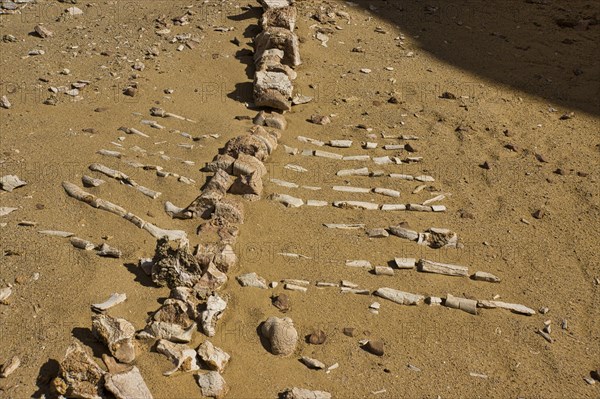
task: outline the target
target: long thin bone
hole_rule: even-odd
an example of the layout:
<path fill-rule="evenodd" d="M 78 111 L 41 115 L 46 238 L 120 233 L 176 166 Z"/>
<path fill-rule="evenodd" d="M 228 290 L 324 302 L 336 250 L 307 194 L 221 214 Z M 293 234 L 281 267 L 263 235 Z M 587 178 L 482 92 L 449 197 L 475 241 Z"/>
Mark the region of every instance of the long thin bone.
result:
<path fill-rule="evenodd" d="M 197 121 L 183 117 L 183 116 L 178 115 L 168 112 L 161 108 L 155 107 L 154 107 L 149 110 L 152 116 L 166 117 L 170 117 L 178 119 L 187 121 L 193 123 L 197 123 Z"/>
<path fill-rule="evenodd" d="M 66 181 L 61 184 L 68 195 L 91 206 L 117 215 L 131 222 L 140 228 L 145 230 L 157 239 L 161 238 L 165 236 L 170 240 L 175 241 L 179 240 L 184 244 L 188 242 L 187 235 L 183 230 L 170 230 L 162 229 L 142 219 L 119 206 L 110 202 L 97 197 L 83 190 L 74 184 Z"/>
<path fill-rule="evenodd" d="M 129 176 L 120 171 L 112 169 L 101 164 L 94 163 L 89 166 L 90 170 L 105 174 L 105 175 L 120 181 L 125 184 L 133 187 L 147 196 L 153 199 L 155 199 L 161 195 L 161 193 L 150 189 L 140 185 L 129 177 Z"/>

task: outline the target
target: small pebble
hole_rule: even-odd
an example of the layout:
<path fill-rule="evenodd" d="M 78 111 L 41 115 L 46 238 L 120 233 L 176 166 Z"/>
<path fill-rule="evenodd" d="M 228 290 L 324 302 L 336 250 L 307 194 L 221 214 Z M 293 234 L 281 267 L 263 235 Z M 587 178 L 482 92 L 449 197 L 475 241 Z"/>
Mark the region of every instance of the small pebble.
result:
<path fill-rule="evenodd" d="M 326 340 L 326 334 L 321 330 L 320 330 L 310 334 L 309 338 L 309 342 L 314 345 L 319 345 L 323 344 Z"/>
<path fill-rule="evenodd" d="M 351 327 L 344 327 L 342 331 L 344 335 L 348 336 L 349 337 L 354 337 L 355 335 L 355 328 Z"/>

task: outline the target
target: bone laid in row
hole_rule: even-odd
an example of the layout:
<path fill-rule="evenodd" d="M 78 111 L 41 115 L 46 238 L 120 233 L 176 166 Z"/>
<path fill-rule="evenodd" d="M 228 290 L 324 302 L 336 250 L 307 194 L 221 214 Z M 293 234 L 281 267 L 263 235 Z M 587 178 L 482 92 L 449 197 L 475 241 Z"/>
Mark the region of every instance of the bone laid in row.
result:
<path fill-rule="evenodd" d="M 403 158 L 386 156 L 372 158 L 368 155 L 346 155 L 348 156 L 327 151 L 306 149 L 301 151 L 301 155 L 306 156 L 312 156 L 336 160 L 349 161 L 367 161 L 371 160 L 378 165 L 388 165 L 392 164 L 401 165 L 420 162 L 423 160 L 423 157 L 415 157 L 415 156 Z"/>
<path fill-rule="evenodd" d="M 448 264 L 431 261 L 424 259 L 417 260 L 416 258 L 395 258 L 394 263 L 398 269 L 402 270 L 418 268 L 416 269 L 421 272 L 437 274 L 449 276 L 455 276 L 464 277 L 469 276 L 468 267 L 464 266 Z M 384 266 L 377 266 L 373 267 L 370 261 L 366 260 L 347 260 L 345 263 L 346 266 L 353 267 L 365 268 L 373 271 L 375 275 L 381 275 L 394 276 L 394 270 L 392 267 Z M 497 283 L 501 281 L 500 279 L 491 273 L 478 271 L 471 276 L 474 280 Z"/>
<path fill-rule="evenodd" d="M 497 301 L 482 300 L 478 300 L 456 297 L 448 293 L 445 300 L 437 301 L 438 297 L 429 297 L 428 300 L 431 304 L 442 302 L 443 305 L 452 308 L 459 309 L 472 314 L 478 314 L 477 308 L 485 308 L 489 309 L 498 308 L 509 310 L 514 313 L 531 316 L 537 313 L 534 310 L 524 305 Z M 401 305 L 419 305 L 424 301 L 425 296 L 402 291 L 391 288 L 384 287 L 375 291 L 374 295 L 384 298 Z"/>
<path fill-rule="evenodd" d="M 379 177 L 372 172 L 371 173 L 367 167 L 355 169 L 343 169 L 336 172 L 336 175 L 340 177 L 357 176 L 370 176 Z M 433 182 L 436 180 L 432 177 L 427 175 L 420 175 L 416 176 L 404 174 L 390 173 L 388 176 L 392 178 L 397 179 L 409 181 L 429 182 Z"/>
<path fill-rule="evenodd" d="M 304 143 L 309 143 L 318 146 L 323 146 L 327 145 L 332 147 L 341 148 L 350 148 L 354 142 L 351 140 L 332 140 L 325 142 L 318 140 L 302 136 L 297 136 L 297 140 Z"/>
<path fill-rule="evenodd" d="M 382 205 L 375 203 L 359 201 L 344 200 L 346 201 L 334 201 L 333 206 L 337 208 L 346 209 L 380 210 L 385 211 L 407 211 L 430 212 L 446 212 L 446 207 L 442 205 L 425 206 L 418 204 L 384 204 Z M 273 193 L 269 197 L 269 199 L 283 204 L 288 207 L 300 207 L 304 205 L 305 201 L 299 198 L 284 194 Z M 316 200 L 307 200 L 306 205 L 319 207 L 329 205 L 329 202 Z"/>
<path fill-rule="evenodd" d="M 156 165 L 147 165 L 132 159 L 122 159 L 123 163 L 135 168 L 140 168 L 144 170 L 155 170 L 158 177 L 167 177 L 172 176 L 178 179 L 178 181 L 188 185 L 196 182 L 193 179 L 185 177 L 173 172 L 168 172 L 163 170 L 163 167 Z M 82 179 L 84 185 L 96 187 L 105 182 L 102 179 L 94 179 L 85 175 Z M 121 159 L 122 155 L 120 152 L 102 149 L 102 150 L 97 151 L 98 154 L 117 158 Z"/>
<path fill-rule="evenodd" d="M 170 240 L 180 240 L 187 243 L 187 236 L 185 232 L 180 230 L 170 230 L 162 229 L 150 223 L 131 213 L 119 206 L 110 202 L 97 197 L 92 194 L 85 191 L 72 183 L 64 181 L 62 185 L 68 195 L 91 206 L 117 215 L 129 221 L 134 224 L 139 228 L 143 229 L 150 233 L 154 238 L 159 239 L 166 236 Z"/>
<path fill-rule="evenodd" d="M 98 172 L 115 179 L 125 184 L 133 187 L 145 195 L 153 199 L 157 198 L 162 194 L 160 193 L 140 185 L 132 179 L 127 175 L 120 171 L 112 169 L 104 165 L 100 164 L 91 164 L 89 167 L 90 170 Z"/>

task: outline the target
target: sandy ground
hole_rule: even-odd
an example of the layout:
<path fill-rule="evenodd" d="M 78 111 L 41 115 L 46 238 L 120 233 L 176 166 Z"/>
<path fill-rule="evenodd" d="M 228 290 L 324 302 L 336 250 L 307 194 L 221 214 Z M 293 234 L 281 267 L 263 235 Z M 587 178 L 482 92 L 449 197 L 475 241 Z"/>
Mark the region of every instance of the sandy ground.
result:
<path fill-rule="evenodd" d="M 421 202 L 431 193 L 410 194 L 418 183 L 385 179 L 335 177 L 336 170 L 370 165 L 285 154 L 281 146 L 268 161 L 269 176 L 323 188 L 319 191 L 288 189 L 267 183 L 261 201 L 246 203 L 246 221 L 235 249 L 241 260 L 223 291 L 231 300 L 213 341 L 233 357 L 224 375 L 232 398 L 274 398 L 287 386 L 326 390 L 338 398 L 598 398 L 600 384 L 588 385 L 583 379 L 600 366 L 600 263 L 597 247 L 600 228 L 599 65 L 595 58 L 600 40 L 597 2 L 576 0 L 563 7 L 553 2 L 460 2 L 452 7 L 409 2 L 400 7 L 393 2 L 334 2 L 298 1 L 302 64 L 297 70 L 296 90 L 315 99 L 285 115 L 290 123 L 280 143 L 302 149 L 315 147 L 295 139 L 299 135 L 325 140 L 345 138 L 355 140 L 354 148 L 336 151 L 345 154 L 389 155 L 390 150 L 362 150 L 356 145 L 375 133 L 380 146 L 399 142 L 381 139 L 381 133 L 419 135 L 414 144 L 423 163 L 380 167 L 387 172 L 434 175 L 436 189 L 447 194 L 448 213 L 392 213 L 328 208 L 286 208 L 265 198 L 271 193 L 286 193 L 306 199 L 394 202 L 372 193 L 349 195 L 331 191 L 332 185 L 381 186 L 400 190 L 406 202 Z M 0 288 L 12 284 L 14 293 L 0 309 L 0 365 L 16 354 L 23 365 L 0 383 L 0 397 L 21 398 L 49 394 L 48 384 L 72 339 L 90 345 L 98 359 L 106 349 L 91 336 L 90 304 L 104 300 L 113 292 L 126 292 L 129 300 L 109 311 L 143 329 L 146 318 L 168 295 L 168 289 L 155 287 L 136 262 L 154 253 L 155 240 L 131 224 L 68 198 L 59 184 L 65 180 L 79 183 L 89 164 L 96 161 L 126 172 L 136 181 L 164 193 L 155 201 L 111 180 L 92 191 L 165 228 L 183 229 L 197 242 L 195 221 L 171 220 L 163 211 L 164 200 L 184 207 L 193 199 L 207 176 L 197 170 L 229 140 L 252 126 L 233 117 L 257 113 L 246 106 L 251 100 L 251 38 L 258 33 L 259 4 L 206 1 L 78 1 L 83 16 L 64 16 L 66 4 L 41 0 L 16 15 L 0 15 L 0 35 L 15 35 L 17 42 L 0 41 L 0 96 L 8 95 L 13 107 L 0 110 L 0 175 L 16 174 L 29 184 L 10 193 L 0 191 L 0 206 L 20 208 L 1 220 Z M 269 300 L 272 291 L 240 287 L 233 277 L 253 271 L 270 281 L 292 278 L 329 281 L 350 280 L 371 291 L 385 286 L 426 295 L 454 295 L 521 303 L 534 309 L 549 308 L 549 314 L 527 317 L 500 310 L 484 310 L 477 316 L 444 307 L 402 306 L 376 298 L 311 287 L 307 293 L 289 293 L 293 308 L 288 312 L 302 338 L 319 328 L 327 334 L 326 344 L 317 346 L 302 341 L 291 358 L 275 358 L 263 348 L 255 328 L 268 317 L 281 315 Z M 398 270 L 392 278 L 344 266 L 345 259 L 366 259 L 381 266 L 400 256 L 432 259 L 494 273 L 503 279 L 497 284 Z M 396 225 L 404 220 L 417 231 L 439 226 L 456 231 L 465 247 L 459 250 L 432 250 L 395 237 L 369 239 L 364 232 L 327 229 L 322 223 L 365 223 L 369 228 Z M 155 398 L 202 397 L 192 375 L 161 376 L 171 365 L 162 355 L 143 349 L 136 362 Z M 43 229 L 66 230 L 97 243 L 105 241 L 123 250 L 123 259 L 106 259 L 74 249 L 65 239 L 37 234 Z M 194 179 L 196 185 L 186 185 L 96 154 L 103 147 Z M 139 124 L 156 105 L 198 121 L 158 120 L 168 129 L 158 130 Z M 55 106 L 42 104 L 52 94 L 49 89 L 79 80 L 90 80 L 78 100 L 61 93 Z M 169 26 L 172 32 L 162 37 L 154 32 L 165 27 L 155 21 L 163 14 L 167 22 L 184 14 L 188 6 L 196 12 L 185 26 Z M 385 341 L 385 355 L 379 358 L 359 348 L 358 340 L 371 336 Z M 340 367 L 329 373 L 310 370 L 297 360 L 303 354 Z M 170 38 L 187 32 L 200 39 L 197 47 L 180 51 Z M 333 114 L 331 124 L 322 127 L 305 121 L 313 114 Z M 55 34 L 45 40 L 30 33 L 40 21 Z M 551 319 L 553 344 L 534 332 Z M 316 26 L 329 28 L 327 48 L 314 38 Z M 145 138 L 117 131 L 120 126 L 136 127 L 152 137 Z M 140 85 L 136 97 L 125 97 L 121 91 L 134 81 Z M 298 174 L 283 168 L 288 162 L 304 166 L 310 172 Z M 281 257 L 280 251 L 308 255 L 311 260 Z M 327 17 L 329 10 L 346 11 L 351 19 Z M 191 142 L 174 129 L 196 136 L 218 134 Z M 368 305 L 377 300 L 382 304 L 378 316 L 369 312 Z M 559 27 L 556 19 L 574 19 L 573 27 Z M 342 335 L 343 327 L 356 327 L 356 337 Z M 142 72 L 131 69 L 138 59 L 146 65 Z M 206 338 L 199 332 L 192 343 L 194 348 Z M 43 49 L 46 54 L 26 57 L 32 49 Z M 37 222 L 35 228 L 17 225 L 24 220 Z M 439 98 L 444 91 L 454 93 L 458 99 Z M 147 56 L 151 47 L 159 48 L 159 56 Z M 320 22 L 310 17 L 324 9 Z M 560 120 L 560 116 L 574 111 L 572 119 Z M 531 215 L 543 208 L 541 220 Z M 219 33 L 214 27 L 234 27 Z M 177 144 L 195 144 L 191 150 Z"/>

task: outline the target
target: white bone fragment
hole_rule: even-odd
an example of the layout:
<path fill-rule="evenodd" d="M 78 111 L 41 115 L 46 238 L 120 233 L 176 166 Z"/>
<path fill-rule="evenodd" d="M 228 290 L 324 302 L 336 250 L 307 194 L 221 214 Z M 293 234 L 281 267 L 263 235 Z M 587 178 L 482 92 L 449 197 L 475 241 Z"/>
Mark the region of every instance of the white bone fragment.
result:
<path fill-rule="evenodd" d="M 351 156 L 344 156 L 342 159 L 342 160 L 347 161 L 368 161 L 371 159 L 369 155 L 355 155 Z"/>
<path fill-rule="evenodd" d="M 422 205 L 428 205 L 434 202 L 440 201 L 446 198 L 447 197 L 443 194 L 441 194 L 434 197 L 422 202 Z"/>
<path fill-rule="evenodd" d="M 328 206 L 330 204 L 326 201 L 316 200 L 307 200 L 306 204 L 307 206 L 320 207 Z"/>
<path fill-rule="evenodd" d="M 497 301 L 479 300 L 478 305 L 479 307 L 491 309 L 492 308 L 500 308 L 512 311 L 512 312 L 516 313 L 530 316 L 536 314 L 535 310 L 532 309 L 520 304 L 516 304 Z"/>
<path fill-rule="evenodd" d="M 352 146 L 353 142 L 352 140 L 331 140 L 330 139 L 329 144 L 331 147 L 344 148 L 349 148 Z"/>
<path fill-rule="evenodd" d="M 346 263 L 345 261 L 346 266 L 355 267 L 370 268 L 368 269 L 372 268 L 372 267 L 371 263 L 367 260 L 346 260 Z"/>
<path fill-rule="evenodd" d="M 353 169 L 341 170 L 336 173 L 336 175 L 341 177 L 350 176 L 368 176 L 369 172 L 368 168 L 364 167 L 364 168 L 357 169 Z"/>
<path fill-rule="evenodd" d="M 299 186 L 299 185 L 295 183 L 289 182 L 282 180 L 273 178 L 269 180 L 275 184 L 283 187 L 292 188 L 298 188 Z"/>
<path fill-rule="evenodd" d="M 407 208 L 405 204 L 384 204 L 381 206 L 381 210 L 384 211 L 405 211 Z"/>
<path fill-rule="evenodd" d="M 41 230 L 43 231 L 38 231 L 38 233 L 46 235 L 55 236 L 66 238 L 70 237 L 74 235 L 74 233 L 62 231 L 50 230 Z"/>
<path fill-rule="evenodd" d="M 411 181 L 415 179 L 414 176 L 410 175 L 403 174 L 391 173 L 390 176 L 391 178 L 400 179 L 404 180 Z"/>
<path fill-rule="evenodd" d="M 96 246 L 95 244 L 89 241 L 82 239 L 78 237 L 70 237 L 70 242 L 74 247 L 88 251 L 93 250 Z"/>
<path fill-rule="evenodd" d="M 360 209 L 371 210 L 378 210 L 379 208 L 379 204 L 372 203 L 368 202 L 356 201 L 334 201 L 333 206 L 340 208 Z"/>
<path fill-rule="evenodd" d="M 383 287 L 375 291 L 374 295 L 384 298 L 396 303 L 404 305 L 418 305 L 422 302 L 424 298 L 422 295 L 414 294 L 397 290 L 390 288 Z"/>
<path fill-rule="evenodd" d="M 361 229 L 365 228 L 365 224 L 328 224 L 326 223 L 323 225 L 329 228 L 337 229 L 352 230 Z"/>
<path fill-rule="evenodd" d="M 370 193 L 372 189 L 368 188 L 355 187 L 347 186 L 334 186 L 331 188 L 335 191 L 343 192 L 360 193 Z"/>
<path fill-rule="evenodd" d="M 294 197 L 284 194 L 279 194 L 275 193 L 270 196 L 270 199 L 283 204 L 287 206 L 288 207 L 299 207 L 303 205 L 304 205 L 304 201 L 302 199 Z"/>
<path fill-rule="evenodd" d="M 374 163 L 378 165 L 384 165 L 393 163 L 392 159 L 388 156 L 383 156 L 385 157 L 374 157 L 372 158 Z"/>
<path fill-rule="evenodd" d="M 427 175 L 422 175 L 418 176 L 415 176 L 414 179 L 421 182 L 433 182 L 436 180 L 432 177 Z"/>
<path fill-rule="evenodd" d="M 92 309 L 96 311 L 104 311 L 109 309 L 119 304 L 124 302 L 127 298 L 125 293 L 120 294 L 118 293 L 112 293 L 108 299 L 102 303 L 94 304 L 91 305 Z"/>
<path fill-rule="evenodd" d="M 381 275 L 392 276 L 394 275 L 394 271 L 391 267 L 381 266 L 375 266 L 374 271 L 375 275 Z"/>
<path fill-rule="evenodd" d="M 415 258 L 395 258 L 394 261 L 398 269 L 411 269 L 415 268 L 417 261 Z"/>
<path fill-rule="evenodd" d="M 460 277 L 468 276 L 468 267 L 463 266 L 440 263 L 427 260 L 421 258 L 418 263 L 418 271 L 445 275 L 452 276 L 462 276 Z"/>
<path fill-rule="evenodd" d="M 309 288 L 293 284 L 284 284 L 284 289 L 300 292 L 306 292 L 308 289 Z"/>
<path fill-rule="evenodd" d="M 391 197 L 400 197 L 400 192 L 396 190 L 384 188 L 375 188 L 374 187 L 373 192 L 383 195 Z"/>
<path fill-rule="evenodd" d="M 446 299 L 443 303 L 444 306 L 456 309 L 459 309 L 471 314 L 478 315 L 477 305 L 477 301 L 472 299 L 462 298 L 455 297 L 448 293 Z"/>
<path fill-rule="evenodd" d="M 308 143 L 318 146 L 324 146 L 325 144 L 325 142 L 318 140 L 302 136 L 297 136 L 297 140 L 301 142 Z"/>
<path fill-rule="evenodd" d="M 366 289 L 361 289 L 346 287 L 341 287 L 340 292 L 343 293 L 351 293 L 361 295 L 369 295 L 370 293 L 370 291 Z"/>
<path fill-rule="evenodd" d="M 307 172 L 308 170 L 298 165 L 290 164 L 288 164 L 284 166 L 285 169 L 292 170 L 298 172 Z"/>
<path fill-rule="evenodd" d="M 340 154 L 333 153 L 319 150 L 315 150 L 317 151 L 314 151 L 314 156 L 319 157 L 327 158 L 332 159 L 336 159 L 340 160 L 344 157 Z"/>

